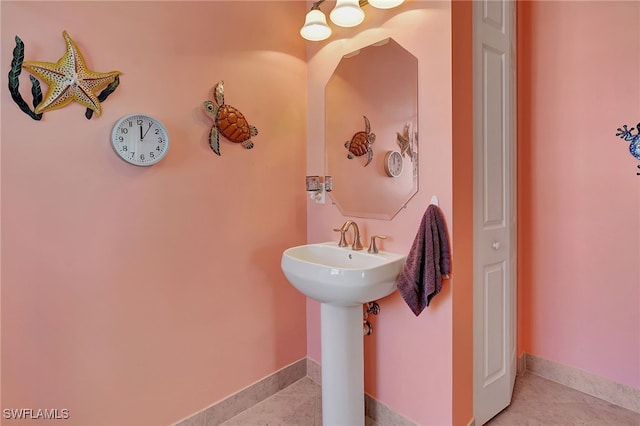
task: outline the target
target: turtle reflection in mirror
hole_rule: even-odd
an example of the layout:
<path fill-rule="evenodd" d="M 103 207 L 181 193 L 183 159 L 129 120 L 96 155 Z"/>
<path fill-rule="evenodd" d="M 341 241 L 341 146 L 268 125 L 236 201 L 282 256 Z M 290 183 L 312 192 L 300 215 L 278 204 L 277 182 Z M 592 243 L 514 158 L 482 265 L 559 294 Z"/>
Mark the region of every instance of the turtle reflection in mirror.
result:
<path fill-rule="evenodd" d="M 373 160 L 373 152 L 372 145 L 375 141 L 376 135 L 371 132 L 371 126 L 367 117 L 363 115 L 365 123 L 365 131 L 360 131 L 354 134 L 350 141 L 345 142 L 344 146 L 349 152 L 347 158 L 351 159 L 367 154 L 367 161 L 364 166 L 366 167 Z"/>

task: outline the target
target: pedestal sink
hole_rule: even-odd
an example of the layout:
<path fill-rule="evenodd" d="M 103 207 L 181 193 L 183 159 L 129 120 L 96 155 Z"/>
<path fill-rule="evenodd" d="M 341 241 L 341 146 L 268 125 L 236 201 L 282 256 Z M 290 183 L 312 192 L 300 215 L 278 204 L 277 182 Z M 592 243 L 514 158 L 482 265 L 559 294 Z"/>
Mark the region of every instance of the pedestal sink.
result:
<path fill-rule="evenodd" d="M 351 426 L 364 425 L 364 368 L 363 345 L 363 315 L 362 304 L 385 297 L 396 290 L 396 279 L 403 267 L 407 256 L 383 251 L 376 254 L 340 247 L 334 242 L 295 246 L 284 251 L 281 262 L 281 267 L 286 277 L 293 286 L 307 296 L 321 303 L 322 406 L 323 424 L 334 426 L 340 425 Z"/>

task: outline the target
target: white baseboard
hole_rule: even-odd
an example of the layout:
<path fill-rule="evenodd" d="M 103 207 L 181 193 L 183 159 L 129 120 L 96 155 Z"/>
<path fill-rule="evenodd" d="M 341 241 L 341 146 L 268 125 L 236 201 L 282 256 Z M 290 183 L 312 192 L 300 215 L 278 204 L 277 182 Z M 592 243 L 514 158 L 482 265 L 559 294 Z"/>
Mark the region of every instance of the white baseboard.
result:
<path fill-rule="evenodd" d="M 598 398 L 627 409 L 640 413 L 640 390 L 584 371 L 573 367 L 568 366 L 533 355 L 525 353 L 523 357 L 526 371 L 533 373 L 571 388 Z"/>

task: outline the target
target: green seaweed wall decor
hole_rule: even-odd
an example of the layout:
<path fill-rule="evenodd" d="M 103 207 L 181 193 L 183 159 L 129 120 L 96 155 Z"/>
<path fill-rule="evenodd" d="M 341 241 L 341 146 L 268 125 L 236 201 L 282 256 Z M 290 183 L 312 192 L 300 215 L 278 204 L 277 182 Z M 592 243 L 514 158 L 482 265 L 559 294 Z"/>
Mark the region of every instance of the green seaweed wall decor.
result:
<path fill-rule="evenodd" d="M 13 59 L 11 63 L 11 68 L 8 75 L 9 81 L 8 85 L 12 98 L 23 112 L 27 114 L 35 120 L 40 120 L 43 114 L 41 113 L 37 114 L 31 110 L 27 103 L 23 99 L 19 90 L 19 76 L 21 72 L 24 58 L 24 44 L 18 36 L 15 36 L 16 45 L 13 51 Z M 34 109 L 42 100 L 42 93 L 39 81 L 33 76 L 29 76 L 32 84 L 33 105 Z"/>
<path fill-rule="evenodd" d="M 119 84 L 119 76 L 116 76 L 113 82 L 110 83 L 98 96 L 99 103 L 107 99 L 108 96 L 115 91 Z M 87 108 L 85 113 L 86 119 L 91 119 L 93 113 L 93 109 Z"/>

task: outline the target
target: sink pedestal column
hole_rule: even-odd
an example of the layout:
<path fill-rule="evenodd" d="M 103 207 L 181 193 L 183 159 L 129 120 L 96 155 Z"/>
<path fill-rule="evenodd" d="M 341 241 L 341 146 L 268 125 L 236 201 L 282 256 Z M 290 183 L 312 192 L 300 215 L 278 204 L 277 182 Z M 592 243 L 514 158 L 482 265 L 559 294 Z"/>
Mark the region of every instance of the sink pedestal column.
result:
<path fill-rule="evenodd" d="M 321 345 L 322 367 L 322 412 L 324 425 L 339 426 L 353 426 L 364 425 L 364 360 L 363 337 L 363 316 L 362 305 L 344 306 L 337 306 L 321 302 Z"/>

